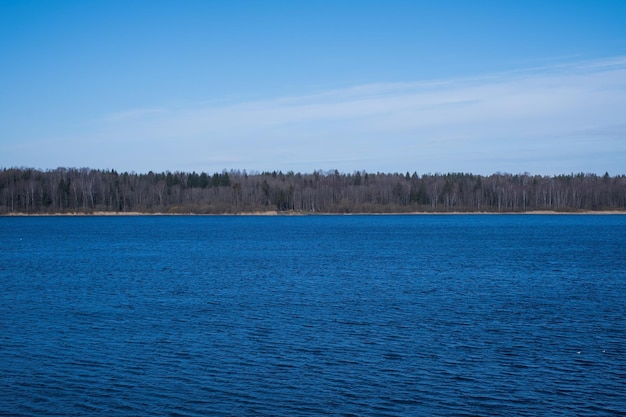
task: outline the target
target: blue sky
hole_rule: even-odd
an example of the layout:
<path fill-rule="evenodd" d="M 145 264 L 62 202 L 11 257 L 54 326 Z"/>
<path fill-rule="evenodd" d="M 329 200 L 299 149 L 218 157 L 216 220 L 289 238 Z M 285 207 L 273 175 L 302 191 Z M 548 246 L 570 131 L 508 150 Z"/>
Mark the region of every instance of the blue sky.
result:
<path fill-rule="evenodd" d="M 560 174 L 574 172 L 626 174 L 626 1 L 157 1 L 4 1 L 0 1 L 0 167 L 85 167 L 131 171 L 220 171 L 224 169 L 313 171 L 323 169 L 432 173 L 443 172 Z"/>

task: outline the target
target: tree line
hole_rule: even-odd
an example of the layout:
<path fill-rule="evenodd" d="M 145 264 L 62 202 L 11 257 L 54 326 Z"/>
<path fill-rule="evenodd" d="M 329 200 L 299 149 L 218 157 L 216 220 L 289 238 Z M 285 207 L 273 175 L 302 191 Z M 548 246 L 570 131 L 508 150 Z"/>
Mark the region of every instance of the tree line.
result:
<path fill-rule="evenodd" d="M 23 213 L 31 214 L 117 212 L 225 214 L 260 212 L 345 213 L 470 212 L 524 212 L 542 210 L 569 212 L 592 210 L 626 210 L 626 175 L 613 176 L 584 173 L 552 176 L 498 173 L 486 176 L 463 173 L 432 174 L 372 173 L 361 171 L 342 173 L 336 170 L 307 173 L 277 172 L 248 173 L 237 169 L 210 174 L 203 172 L 119 173 L 114 170 L 98 170 L 86 168 L 60 168 L 52 170 L 41 170 L 29 168 L 5 168 L 0 171 L 0 214 Z"/>

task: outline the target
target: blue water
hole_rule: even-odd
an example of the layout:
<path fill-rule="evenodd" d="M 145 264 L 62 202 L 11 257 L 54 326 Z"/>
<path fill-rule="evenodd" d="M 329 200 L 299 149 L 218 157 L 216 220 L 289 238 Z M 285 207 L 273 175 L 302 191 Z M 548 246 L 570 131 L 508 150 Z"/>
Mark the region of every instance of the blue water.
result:
<path fill-rule="evenodd" d="M 626 216 L 528 215 L 417 216 L 141 217 L 0 217 L 0 414 L 61 416 L 106 415 L 232 416 L 253 415 L 433 416 L 540 415 L 612 416 L 626 413 Z"/>

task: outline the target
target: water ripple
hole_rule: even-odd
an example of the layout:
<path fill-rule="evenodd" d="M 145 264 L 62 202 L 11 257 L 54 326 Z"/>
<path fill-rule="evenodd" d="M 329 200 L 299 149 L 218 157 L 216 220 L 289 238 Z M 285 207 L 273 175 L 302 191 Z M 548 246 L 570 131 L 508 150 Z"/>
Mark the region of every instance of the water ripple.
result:
<path fill-rule="evenodd" d="M 237 217 L 38 218 L 0 219 L 0 331 L 0 415 L 81 415 L 260 416 L 289 415 L 463 416 L 494 415 L 616 416 L 625 413 L 624 382 L 626 375 L 626 309 L 623 298 L 626 287 L 626 221 L 623 216 L 549 218 L 517 216 L 450 216 L 338 217 L 259 218 Z M 7 241 L 18 234 L 24 239 L 10 246 Z"/>

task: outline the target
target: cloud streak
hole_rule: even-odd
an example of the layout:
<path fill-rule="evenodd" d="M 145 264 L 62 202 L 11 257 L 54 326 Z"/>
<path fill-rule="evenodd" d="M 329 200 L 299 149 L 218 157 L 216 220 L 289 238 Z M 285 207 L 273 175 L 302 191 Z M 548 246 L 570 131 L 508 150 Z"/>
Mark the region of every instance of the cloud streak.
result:
<path fill-rule="evenodd" d="M 574 63 L 466 78 L 409 83 L 380 83 L 326 91 L 315 94 L 224 104 L 212 104 L 172 109 L 159 108 L 133 109 L 106 116 L 86 138 L 100 156 L 112 154 L 123 144 L 124 154 L 114 159 L 126 169 L 144 171 L 152 169 L 219 170 L 223 168 L 311 170 L 320 169 L 438 172 L 465 171 L 488 174 L 496 171 L 541 173 L 548 174 L 575 171 L 596 172 L 608 170 L 617 174 L 626 159 L 626 141 L 623 117 L 626 112 L 626 56 L 613 59 Z M 96 159 L 82 158 L 97 167 Z"/>

